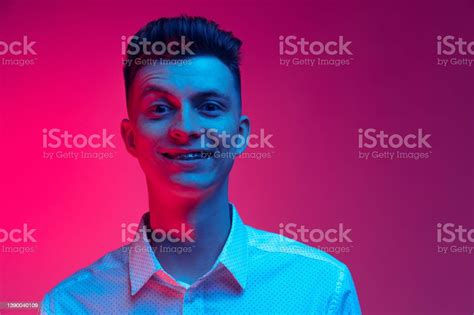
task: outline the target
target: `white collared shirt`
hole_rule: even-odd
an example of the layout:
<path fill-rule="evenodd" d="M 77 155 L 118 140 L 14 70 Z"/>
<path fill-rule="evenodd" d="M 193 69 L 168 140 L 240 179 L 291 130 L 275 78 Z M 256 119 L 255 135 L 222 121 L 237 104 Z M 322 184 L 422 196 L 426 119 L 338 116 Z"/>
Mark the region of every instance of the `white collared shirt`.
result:
<path fill-rule="evenodd" d="M 361 314 L 357 295 L 350 272 L 346 266 L 328 254 L 319 250 L 276 234 L 255 229 L 243 224 L 234 206 L 232 206 L 232 223 L 230 232 L 222 251 L 212 269 L 194 283 L 188 285 L 177 281 L 163 269 L 156 257 L 148 241 L 141 237 L 137 240 L 104 256 L 96 262 L 67 278 L 45 295 L 41 307 L 41 314 L 120 314 L 124 313 L 139 314 L 192 314 L 215 313 L 261 314 L 266 313 L 303 314 Z M 142 217 L 141 227 L 145 223 Z"/>

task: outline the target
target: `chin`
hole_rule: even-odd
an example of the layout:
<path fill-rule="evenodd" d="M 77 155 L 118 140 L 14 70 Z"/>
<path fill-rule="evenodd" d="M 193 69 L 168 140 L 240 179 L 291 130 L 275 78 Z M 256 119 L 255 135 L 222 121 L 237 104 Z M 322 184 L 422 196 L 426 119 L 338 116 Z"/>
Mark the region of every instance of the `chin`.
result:
<path fill-rule="evenodd" d="M 197 197 L 201 196 L 206 193 L 210 190 L 217 185 L 216 183 L 211 181 L 202 179 L 202 180 L 197 179 L 193 178 L 194 179 L 180 178 L 171 178 L 172 181 L 169 186 L 171 191 L 173 191 L 175 195 L 180 195 L 184 197 Z"/>

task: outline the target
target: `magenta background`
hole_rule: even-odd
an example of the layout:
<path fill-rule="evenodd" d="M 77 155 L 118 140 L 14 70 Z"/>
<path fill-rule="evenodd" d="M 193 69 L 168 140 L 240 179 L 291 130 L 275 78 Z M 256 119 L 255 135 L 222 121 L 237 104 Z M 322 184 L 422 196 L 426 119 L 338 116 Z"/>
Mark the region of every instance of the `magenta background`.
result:
<path fill-rule="evenodd" d="M 408 1 L 393 3 L 315 3 L 299 1 L 225 4 L 192 1 L 188 3 L 131 1 L 73 2 L 68 4 L 59 2 L 1 1 L 0 6 L 0 40 L 19 40 L 24 34 L 36 42 L 37 65 L 25 67 L 0 67 L 1 114 L 0 118 L 1 160 L 1 228 L 9 229 L 23 226 L 25 222 L 36 229 L 37 251 L 33 254 L 0 254 L 0 301 L 39 301 L 46 291 L 73 272 L 91 263 L 107 252 L 120 246 L 120 223 L 136 222 L 147 208 L 145 182 L 138 164 L 126 153 L 119 138 L 119 122 L 126 114 L 121 65 L 121 35 L 133 35 L 144 23 L 156 18 L 184 13 L 207 16 L 232 31 L 244 41 L 242 70 L 244 111 L 251 117 L 253 131 L 262 128 L 274 134 L 275 156 L 268 160 L 238 160 L 231 177 L 231 197 L 247 224 L 277 232 L 279 222 L 293 222 L 311 227 L 332 227 L 341 222 L 352 228 L 353 252 L 336 256 L 349 266 L 353 274 L 364 314 L 472 314 L 474 310 L 474 255 L 437 255 L 436 250 L 436 222 L 451 222 L 473 228 L 473 67 L 436 67 L 436 36 L 451 34 L 473 40 L 474 1 L 412 3 Z M 407 133 L 422 128 L 432 134 L 433 156 L 426 161 L 364 161 L 357 158 L 357 131 L 360 127 Z M 42 158 L 41 133 L 42 128 L 59 128 L 89 134 L 105 128 L 116 135 L 117 157 L 110 160 L 46 160 Z M 353 42 L 354 63 L 345 67 L 279 67 L 278 35 L 293 35 L 329 41 L 340 35 Z"/>

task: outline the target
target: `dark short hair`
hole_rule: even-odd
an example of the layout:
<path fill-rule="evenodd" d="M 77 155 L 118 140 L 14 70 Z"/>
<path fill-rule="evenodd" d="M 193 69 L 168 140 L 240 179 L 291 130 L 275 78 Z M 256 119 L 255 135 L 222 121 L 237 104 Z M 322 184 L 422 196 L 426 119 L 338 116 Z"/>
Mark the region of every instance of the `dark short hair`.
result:
<path fill-rule="evenodd" d="M 213 21 L 200 17 L 179 16 L 170 18 L 161 18 L 150 22 L 141 29 L 133 36 L 128 45 L 126 61 L 123 69 L 127 100 L 127 105 L 129 101 L 130 88 L 137 72 L 144 65 L 137 65 L 135 61 L 139 58 L 144 59 L 185 59 L 197 56 L 215 56 L 229 68 L 234 78 L 239 95 L 241 86 L 240 77 L 240 48 L 242 44 L 241 40 L 237 38 L 230 32 L 220 29 L 218 24 Z M 137 43 L 143 40 L 149 43 L 161 42 L 166 45 L 171 42 L 175 41 L 180 42 L 183 36 L 187 42 L 193 41 L 191 48 L 193 54 L 182 54 L 174 55 L 166 53 L 157 55 L 149 54 L 145 55 L 143 47 Z M 131 54 L 132 47 L 135 51 Z"/>

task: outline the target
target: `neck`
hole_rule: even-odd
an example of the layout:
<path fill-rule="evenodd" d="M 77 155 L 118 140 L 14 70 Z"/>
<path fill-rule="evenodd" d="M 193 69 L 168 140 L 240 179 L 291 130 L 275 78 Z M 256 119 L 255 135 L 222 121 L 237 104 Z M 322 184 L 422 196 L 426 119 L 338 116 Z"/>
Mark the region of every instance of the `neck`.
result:
<path fill-rule="evenodd" d="M 199 196 L 189 196 L 181 194 L 174 194 L 171 190 L 159 187 L 148 181 L 148 185 L 151 229 L 160 229 L 166 231 L 175 230 L 189 232 L 184 234 L 189 235 L 192 240 L 187 239 L 182 242 L 171 242 L 167 239 L 158 243 L 154 242 L 155 254 L 163 268 L 176 279 L 190 283 L 209 271 L 218 257 L 224 245 L 230 230 L 231 220 L 228 197 L 228 181 L 226 180 L 223 184 Z M 179 254 L 175 251 L 186 247 L 188 249 Z M 164 246 L 171 250 L 163 250 Z"/>

